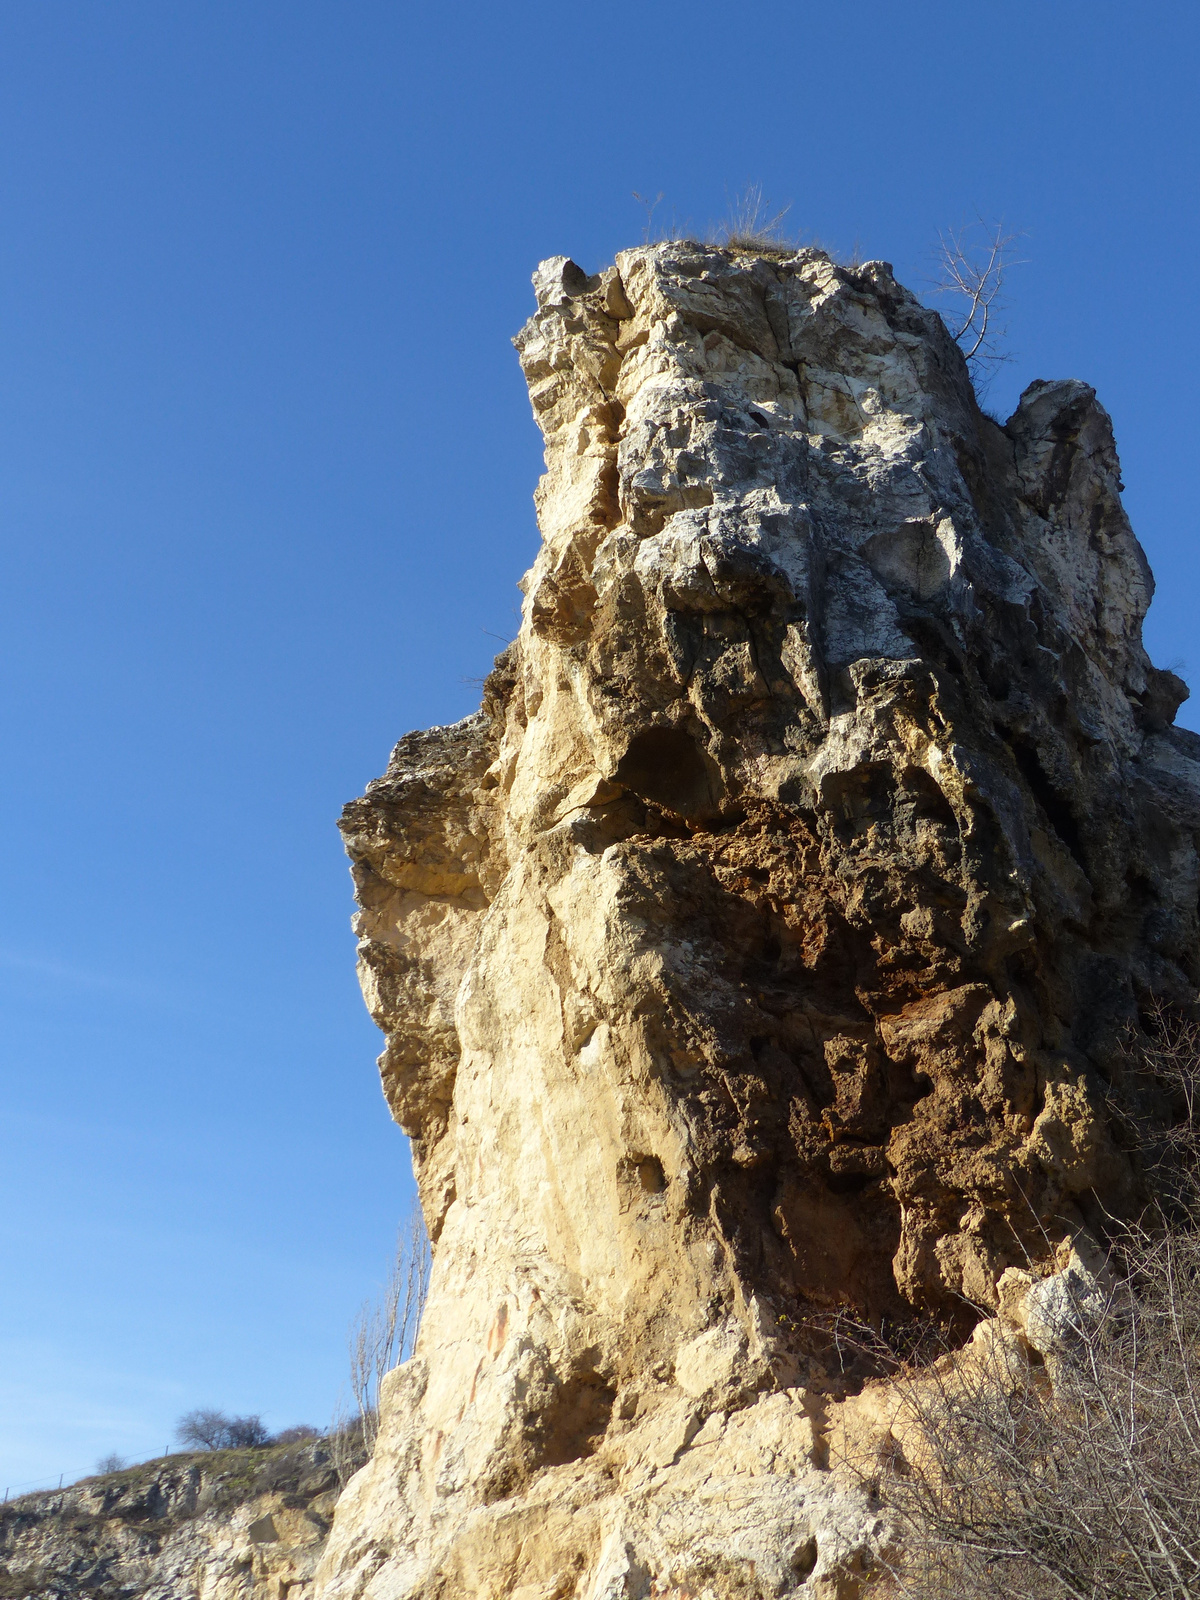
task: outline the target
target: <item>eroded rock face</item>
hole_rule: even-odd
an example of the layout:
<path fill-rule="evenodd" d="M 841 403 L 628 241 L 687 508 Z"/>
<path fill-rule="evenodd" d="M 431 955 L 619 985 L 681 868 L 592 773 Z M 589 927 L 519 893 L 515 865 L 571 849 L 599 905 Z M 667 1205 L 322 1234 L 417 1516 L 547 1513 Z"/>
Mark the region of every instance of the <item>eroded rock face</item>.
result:
<path fill-rule="evenodd" d="M 877 1531 L 867 1502 L 824 1470 L 832 1412 L 855 1383 L 827 1334 L 839 1312 L 877 1323 L 996 1306 L 1000 1275 L 1136 1200 L 1133 1176 L 1104 1116 L 1106 1075 L 1142 1004 L 1196 994 L 1200 738 L 1171 727 L 1185 686 L 1149 664 L 1140 637 L 1153 580 L 1124 513 L 1110 419 L 1083 382 L 1033 383 L 1004 427 L 980 412 L 955 343 L 880 261 L 851 271 L 810 249 L 785 260 L 675 242 L 626 252 L 594 279 L 559 257 L 535 274 L 538 310 L 517 340 L 548 460 L 536 497 L 543 537 L 516 642 L 499 659 L 476 717 L 408 737 L 342 823 L 356 872 L 363 992 L 388 1041 L 380 1066 L 393 1113 L 411 1137 L 436 1260 L 418 1356 L 390 1376 L 377 1457 L 344 1495 L 321 1573 L 327 1596 L 563 1596 L 851 1594 Z"/>
<path fill-rule="evenodd" d="M 64 1489 L 25 1495 L 0 1508 L 0 1595 L 28 1600 L 235 1600 L 308 1600 L 337 1496 L 337 1479 L 327 1449 L 319 1442 L 291 1446 L 174 1456 L 85 1480 Z"/>

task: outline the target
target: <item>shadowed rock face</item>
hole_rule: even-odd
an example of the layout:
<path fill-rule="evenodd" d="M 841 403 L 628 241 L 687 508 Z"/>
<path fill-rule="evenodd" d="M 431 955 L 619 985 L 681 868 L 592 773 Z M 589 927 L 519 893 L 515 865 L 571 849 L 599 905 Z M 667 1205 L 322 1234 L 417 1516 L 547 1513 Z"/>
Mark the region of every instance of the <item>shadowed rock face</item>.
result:
<path fill-rule="evenodd" d="M 1132 1176 L 1104 1118 L 1105 1085 L 1122 1037 L 1152 996 L 1183 1001 L 1196 992 L 1200 739 L 1170 726 L 1185 686 L 1147 661 L 1140 634 L 1153 580 L 1124 513 L 1110 419 L 1083 382 L 1033 383 L 1003 428 L 979 411 L 958 347 L 881 262 L 843 269 L 812 249 L 781 260 L 675 242 L 626 252 L 594 279 L 560 257 L 534 275 L 539 309 L 516 340 L 547 451 L 537 502 L 544 546 L 527 578 L 521 634 L 498 661 L 476 717 L 408 737 L 342 823 L 358 886 L 362 987 L 388 1043 L 380 1064 L 390 1105 L 412 1141 L 436 1261 L 419 1356 L 391 1377 L 378 1456 L 343 1499 L 324 1568 L 329 1595 L 636 1595 L 675 1582 L 712 1595 L 847 1592 L 871 1519 L 819 1469 L 836 1382 L 817 1326 L 842 1308 L 875 1322 L 994 1305 L 1002 1271 L 1137 1200 Z"/>

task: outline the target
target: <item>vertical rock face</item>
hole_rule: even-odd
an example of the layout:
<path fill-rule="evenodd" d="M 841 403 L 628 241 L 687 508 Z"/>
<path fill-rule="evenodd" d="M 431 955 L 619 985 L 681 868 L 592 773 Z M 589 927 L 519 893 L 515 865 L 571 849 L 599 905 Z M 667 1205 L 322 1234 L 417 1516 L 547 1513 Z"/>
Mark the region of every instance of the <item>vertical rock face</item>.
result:
<path fill-rule="evenodd" d="M 388 1044 L 380 1063 L 389 1104 L 411 1138 L 435 1255 L 432 1292 L 416 1357 L 389 1377 L 378 1454 L 342 1498 L 321 1574 L 326 1596 L 562 1596 L 850 1594 L 873 1535 L 867 1504 L 822 1469 L 831 1414 L 856 1378 L 833 1358 L 827 1329 L 840 1311 L 878 1324 L 994 1306 L 1001 1272 L 1137 1201 L 1133 1175 L 1105 1120 L 1105 1084 L 1122 1036 L 1151 997 L 1182 1001 L 1196 993 L 1200 739 L 1171 726 L 1185 686 L 1149 663 L 1140 638 L 1153 580 L 1124 513 L 1109 417 L 1083 382 L 1033 383 L 1004 427 L 979 411 L 958 347 L 881 261 L 844 269 L 812 249 L 785 259 L 674 242 L 630 251 L 596 278 L 558 257 L 535 274 L 538 309 L 517 340 L 548 462 L 536 496 L 544 546 L 527 577 L 521 634 L 498 661 L 477 716 L 400 740 L 386 773 L 342 819 L 358 887 L 362 986 Z"/>

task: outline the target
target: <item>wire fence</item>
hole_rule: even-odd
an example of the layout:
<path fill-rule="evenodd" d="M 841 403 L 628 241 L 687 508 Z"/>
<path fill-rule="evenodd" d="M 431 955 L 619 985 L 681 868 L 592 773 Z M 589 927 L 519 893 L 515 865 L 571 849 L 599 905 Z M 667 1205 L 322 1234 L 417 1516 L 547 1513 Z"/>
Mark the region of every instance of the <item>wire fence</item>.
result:
<path fill-rule="evenodd" d="M 64 1488 L 66 1473 L 59 1475 L 56 1482 L 54 1478 L 31 1480 L 5 1487 L 2 1504 L 6 1504 L 11 1498 L 18 1497 L 23 1494 Z"/>
<path fill-rule="evenodd" d="M 5 1486 L 0 1505 L 6 1505 L 10 1500 L 39 1492 L 55 1492 L 64 1488 L 70 1488 L 87 1478 L 104 1475 L 98 1468 L 91 1471 L 82 1471 L 70 1476 L 64 1472 L 55 1477 L 42 1478 L 20 1482 Z M 160 1456 L 146 1458 L 147 1462 L 164 1459 L 173 1453 L 168 1446 Z M 145 1464 L 129 1461 L 128 1466 Z"/>

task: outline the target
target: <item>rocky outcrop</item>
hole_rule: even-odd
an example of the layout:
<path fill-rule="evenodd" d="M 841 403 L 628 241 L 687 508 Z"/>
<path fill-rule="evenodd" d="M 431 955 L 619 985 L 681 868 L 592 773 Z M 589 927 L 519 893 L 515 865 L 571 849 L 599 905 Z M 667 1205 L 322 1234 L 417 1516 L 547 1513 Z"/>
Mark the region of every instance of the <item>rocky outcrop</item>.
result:
<path fill-rule="evenodd" d="M 7 1600 L 261 1600 L 310 1600 L 315 1569 L 327 1536 L 337 1492 L 337 1479 L 326 1447 L 316 1442 L 257 1451 L 243 1450 L 168 1457 L 86 1480 L 65 1489 L 23 1496 L 0 1509 L 0 1595 Z"/>
<path fill-rule="evenodd" d="M 547 451 L 537 502 L 544 544 L 527 578 L 521 634 L 498 661 L 477 716 L 405 738 L 342 824 L 357 883 L 363 993 L 387 1040 L 380 1071 L 393 1114 L 409 1134 L 435 1255 L 432 1289 L 416 1356 L 388 1377 L 377 1454 L 342 1497 L 317 1587 L 328 1598 L 853 1595 L 880 1531 L 869 1500 L 825 1466 L 838 1411 L 867 1376 L 836 1332 L 842 1318 L 893 1328 L 923 1317 L 962 1327 L 998 1305 L 999 1279 L 1138 1203 L 1137 1174 L 1105 1116 L 1106 1081 L 1149 1000 L 1190 1000 L 1199 980 L 1200 739 L 1171 726 L 1185 686 L 1149 663 L 1140 638 L 1153 580 L 1124 513 L 1110 419 L 1084 382 L 1033 383 L 1005 425 L 980 412 L 958 347 L 881 261 L 846 269 L 816 250 L 760 255 L 677 242 L 629 251 L 595 278 L 559 257 L 535 274 L 538 311 L 516 340 Z"/>

